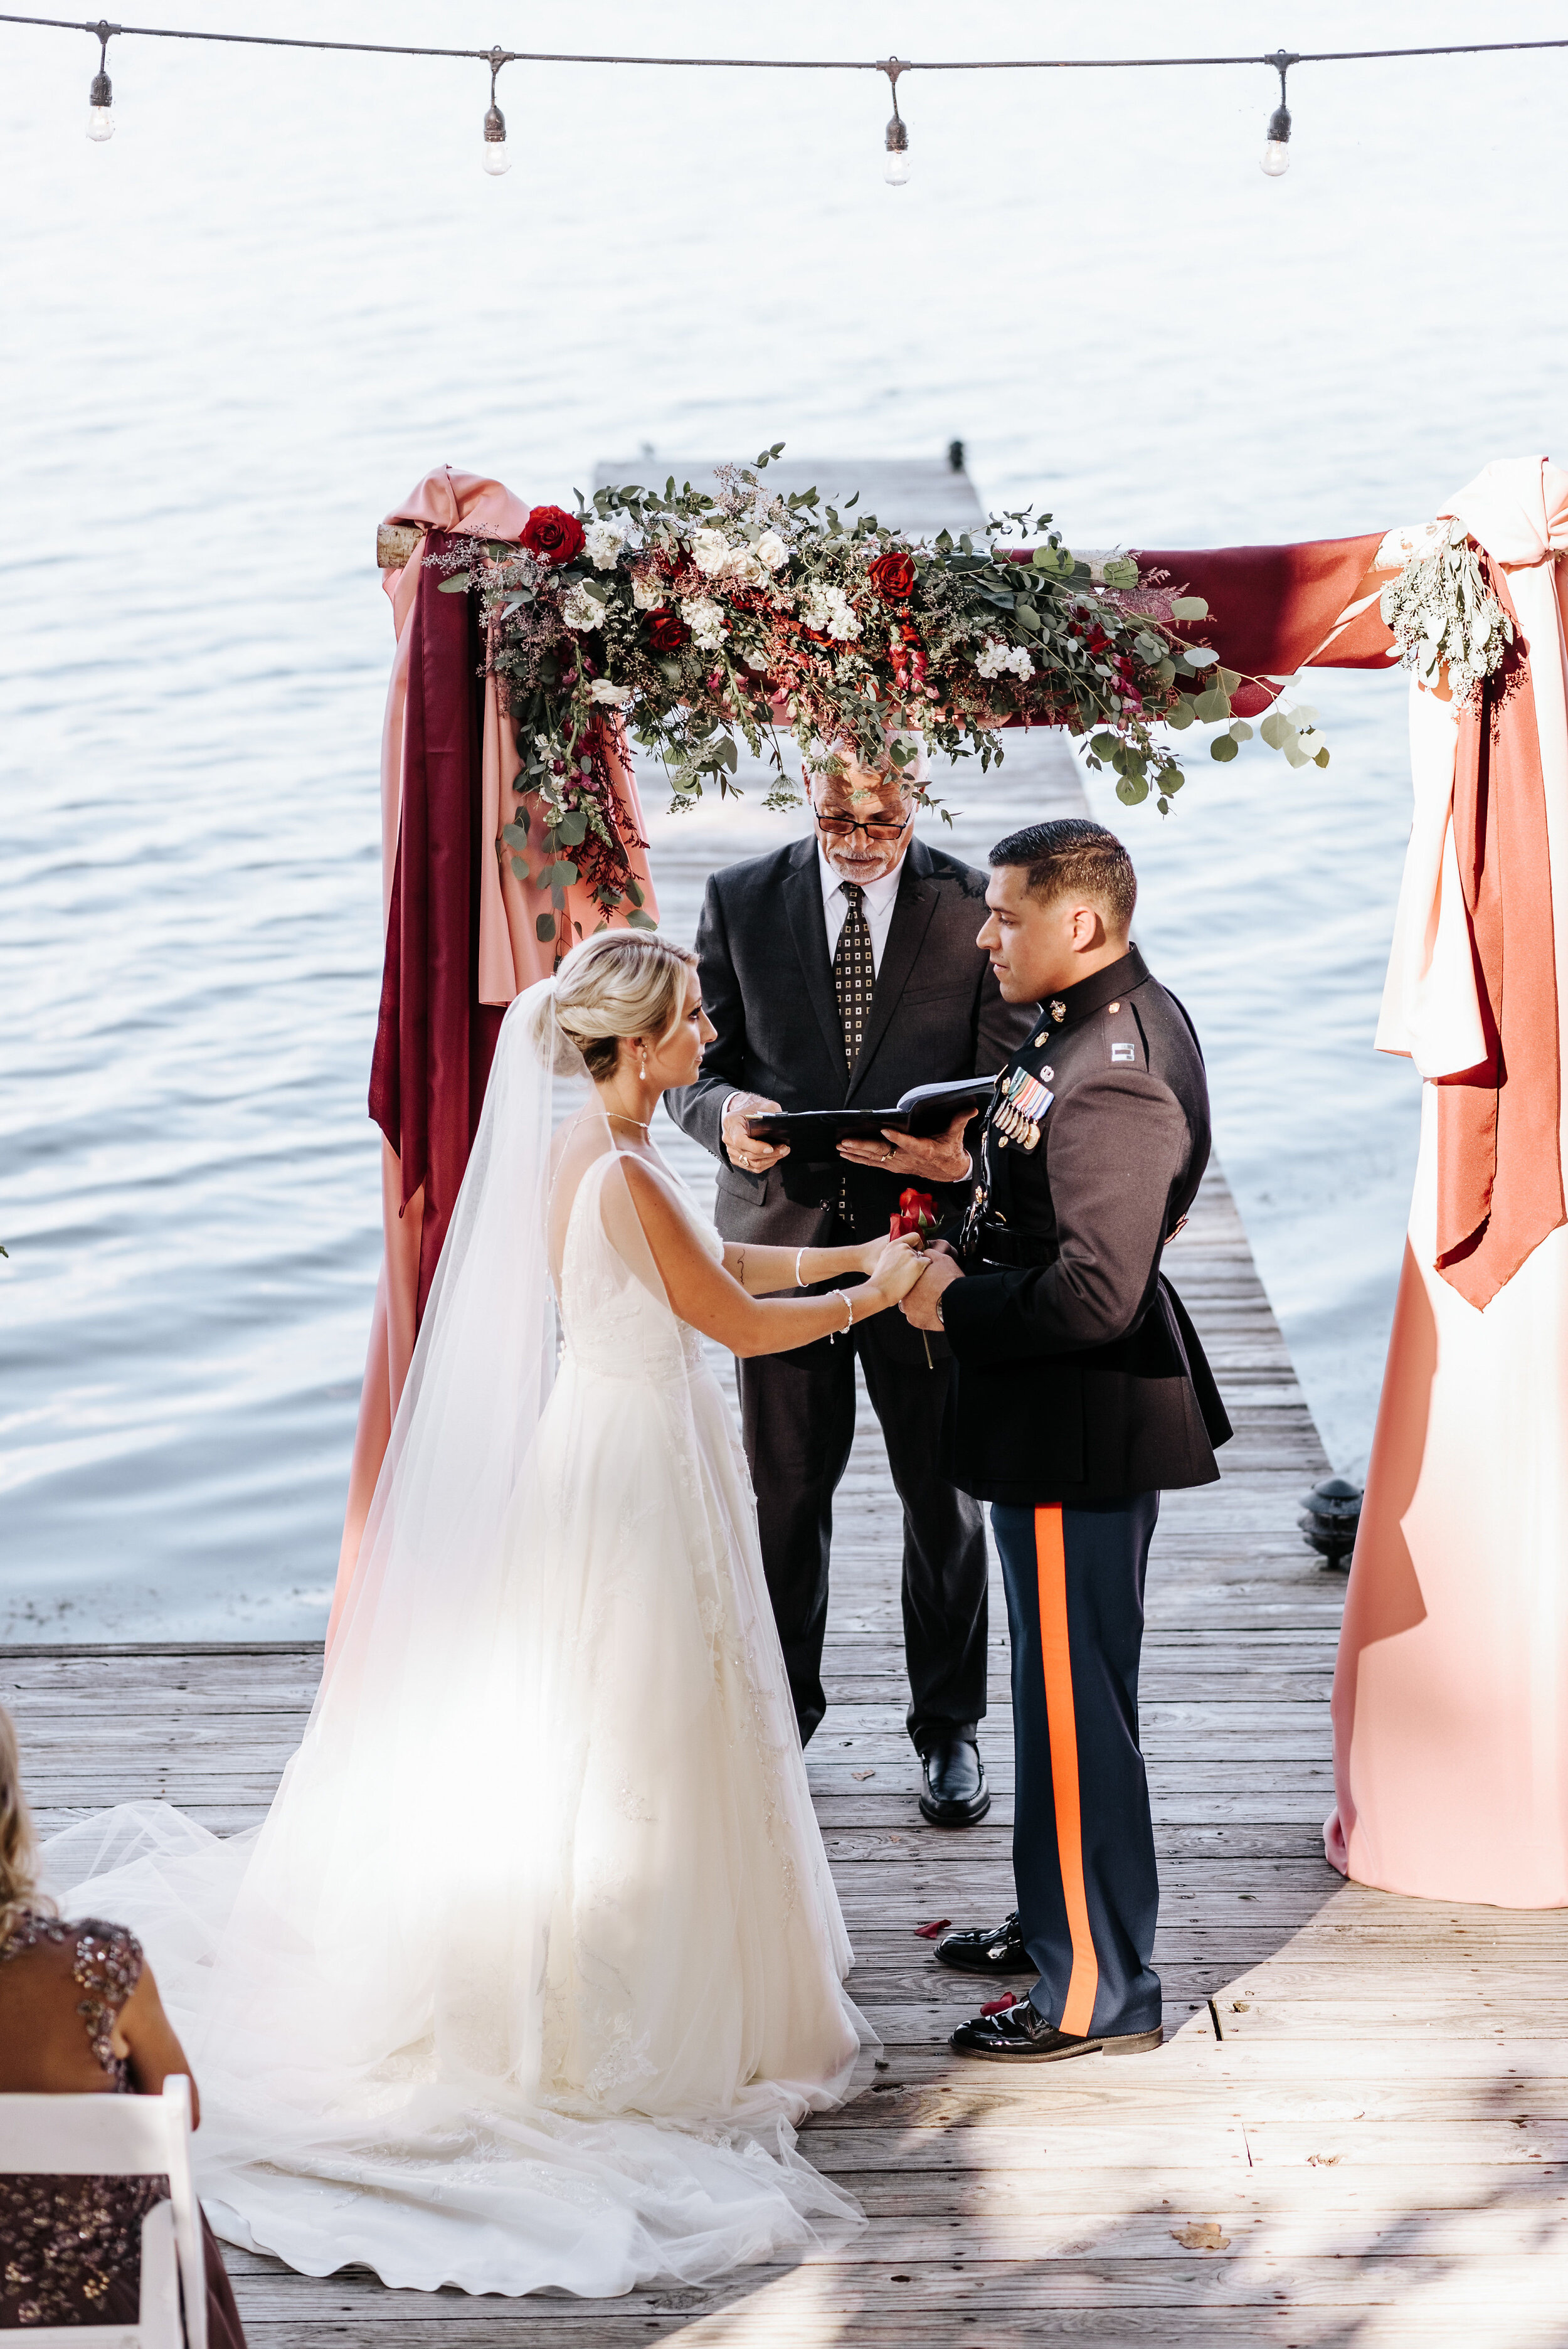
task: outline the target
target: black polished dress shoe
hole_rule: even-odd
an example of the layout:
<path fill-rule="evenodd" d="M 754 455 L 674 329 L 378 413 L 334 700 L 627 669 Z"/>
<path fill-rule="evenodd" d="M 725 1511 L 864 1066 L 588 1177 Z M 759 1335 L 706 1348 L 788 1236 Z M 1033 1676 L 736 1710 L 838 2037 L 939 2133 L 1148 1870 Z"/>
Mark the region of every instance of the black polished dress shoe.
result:
<path fill-rule="evenodd" d="M 982 2013 L 951 2033 L 949 2044 L 957 2054 L 999 2061 L 1058 2061 L 1099 2052 L 1109 2054 L 1130 2054 L 1156 2050 L 1162 2043 L 1162 2026 L 1139 2033 L 1078 2036 L 1066 2033 L 1042 2017 L 1030 2001 L 1023 1999 L 993 2013 Z"/>
<path fill-rule="evenodd" d="M 954 1736 L 934 1740 L 922 1754 L 924 1785 L 919 1799 L 920 1811 L 930 1823 L 945 1826 L 967 1826 L 985 1818 L 992 1800 L 975 1743 L 970 1739 Z"/>
<path fill-rule="evenodd" d="M 1018 1911 L 1013 1911 L 1001 1926 L 989 1930 L 977 1929 L 947 1934 L 936 1944 L 935 1954 L 939 1961 L 956 1970 L 985 1976 L 998 1976 L 1024 1972 L 1037 1972 L 1024 1947 Z"/>

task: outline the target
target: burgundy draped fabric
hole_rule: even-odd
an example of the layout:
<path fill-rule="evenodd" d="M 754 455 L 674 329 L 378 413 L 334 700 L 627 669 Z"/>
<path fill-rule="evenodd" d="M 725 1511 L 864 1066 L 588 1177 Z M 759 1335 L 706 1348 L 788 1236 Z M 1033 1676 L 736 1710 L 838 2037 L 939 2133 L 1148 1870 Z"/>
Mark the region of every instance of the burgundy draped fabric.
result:
<path fill-rule="evenodd" d="M 1202 595 L 1210 605 L 1210 617 L 1182 632 L 1215 649 L 1222 664 L 1248 678 L 1285 678 L 1314 659 L 1368 578 L 1383 535 L 1380 532 L 1345 539 L 1292 544 L 1181 551 L 1137 551 L 1136 560 L 1144 577 L 1162 576 L 1172 592 Z M 1325 652 L 1322 666 L 1386 667 L 1392 640 L 1374 599 Z M 1237 696 L 1238 714 L 1251 714 Z"/>
<path fill-rule="evenodd" d="M 1475 1308 L 1482 1309 L 1565 1216 L 1560 1139 L 1560 1055 L 1553 902 L 1543 778 L 1528 648 L 1518 635 L 1502 668 L 1460 714 L 1452 821 L 1463 893 L 1470 924 L 1489 1057 L 1476 1068 L 1438 1081 L 1438 1270 Z M 1491 590 L 1518 624 L 1504 570 L 1485 562 Z"/>
<path fill-rule="evenodd" d="M 479 878 L 481 847 L 482 651 L 472 598 L 440 593 L 440 574 L 428 562 L 422 566 L 411 628 L 404 731 L 403 800 L 369 1098 L 370 1113 L 399 1158 L 404 1206 L 424 1187 L 418 1303 L 421 1315 L 479 1120 L 502 1012 L 478 1000 Z M 431 532 L 425 553 L 438 556 L 449 542 L 446 533 Z"/>

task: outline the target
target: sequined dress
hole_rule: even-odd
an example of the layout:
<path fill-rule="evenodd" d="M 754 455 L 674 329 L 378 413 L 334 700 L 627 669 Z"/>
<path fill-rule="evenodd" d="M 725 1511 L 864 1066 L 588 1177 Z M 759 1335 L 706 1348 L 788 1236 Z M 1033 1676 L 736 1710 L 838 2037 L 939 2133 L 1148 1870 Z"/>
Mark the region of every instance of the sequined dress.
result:
<path fill-rule="evenodd" d="M 139 2313 L 140 2230 L 145 2216 L 169 2194 L 167 2178 L 41 2174 L 0 2176 L 0 2330 L 135 2322 Z M 0 1940 L 0 1969 L 46 1947 L 71 1951 L 70 1974 L 59 1976 L 62 1994 L 78 1993 L 74 2005 L 110 2094 L 135 2094 L 128 2060 L 115 2056 L 113 2043 L 119 2014 L 138 1984 L 144 1964 L 140 1944 L 125 1928 L 96 1919 L 66 1922 L 37 1910 L 22 1910 Z M 220 2252 L 208 2231 L 209 2333 L 215 2349 L 244 2349 L 243 2336 Z"/>

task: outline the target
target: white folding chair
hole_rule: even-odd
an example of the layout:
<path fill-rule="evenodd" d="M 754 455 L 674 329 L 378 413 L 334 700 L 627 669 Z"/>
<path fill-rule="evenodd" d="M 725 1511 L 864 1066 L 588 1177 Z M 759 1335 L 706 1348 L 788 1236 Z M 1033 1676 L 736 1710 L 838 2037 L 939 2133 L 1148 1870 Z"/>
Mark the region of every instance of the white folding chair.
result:
<path fill-rule="evenodd" d="M 168 2175 L 171 2197 L 150 2212 L 142 2227 L 139 2323 L 22 2328 L 0 2335 L 22 2349 L 208 2349 L 205 2261 L 191 2164 L 191 2081 L 181 2073 L 167 2077 L 161 2097 L 110 2095 L 0 2095 L 0 2173 L 127 2176 Z M 182 2289 L 185 2331 L 180 2324 Z"/>

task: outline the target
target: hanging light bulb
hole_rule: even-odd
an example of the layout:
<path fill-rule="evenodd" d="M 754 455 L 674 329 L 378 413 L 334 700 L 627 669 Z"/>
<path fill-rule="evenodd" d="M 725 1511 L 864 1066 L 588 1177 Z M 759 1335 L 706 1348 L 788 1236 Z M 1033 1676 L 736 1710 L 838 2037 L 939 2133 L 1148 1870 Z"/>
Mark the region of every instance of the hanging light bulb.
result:
<path fill-rule="evenodd" d="M 110 31 L 106 22 L 101 21 L 96 29 L 100 39 L 100 66 L 90 85 L 87 135 L 91 141 L 101 143 L 113 138 L 115 126 L 112 112 L 112 85 L 107 71 L 107 43 Z"/>
<path fill-rule="evenodd" d="M 1269 121 L 1266 144 L 1261 164 L 1262 170 L 1270 176 L 1281 176 L 1288 170 L 1290 162 L 1289 140 L 1291 133 L 1291 117 L 1288 108 L 1283 104 L 1275 109 Z"/>
<path fill-rule="evenodd" d="M 486 174 L 500 177 L 511 169 L 511 161 L 508 148 L 505 119 L 496 101 L 496 78 L 501 65 L 509 59 L 498 47 L 490 51 L 491 78 L 490 104 L 484 119 L 481 162 Z"/>
<path fill-rule="evenodd" d="M 1273 177 L 1283 176 L 1289 170 L 1292 119 L 1286 100 L 1286 73 L 1289 66 L 1299 60 L 1297 56 L 1281 50 L 1266 61 L 1275 66 L 1280 77 L 1281 101 L 1270 118 L 1261 167 L 1264 173 Z"/>
<path fill-rule="evenodd" d="M 884 143 L 886 153 L 884 178 L 889 186 L 902 186 L 908 183 L 910 173 L 907 128 L 899 112 L 896 85 L 899 75 L 904 69 L 896 57 L 891 57 L 879 67 L 888 75 L 892 100 L 893 112 L 886 126 Z"/>

